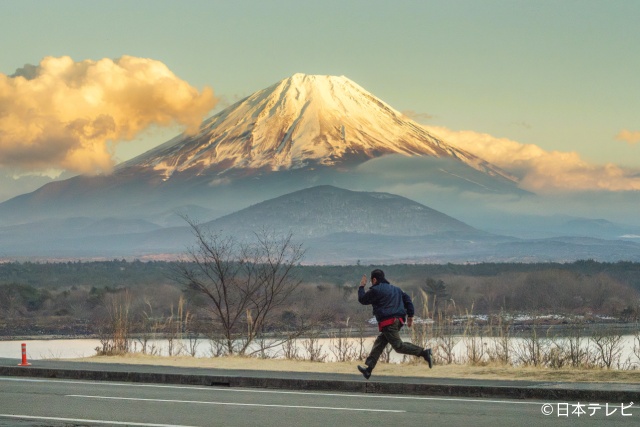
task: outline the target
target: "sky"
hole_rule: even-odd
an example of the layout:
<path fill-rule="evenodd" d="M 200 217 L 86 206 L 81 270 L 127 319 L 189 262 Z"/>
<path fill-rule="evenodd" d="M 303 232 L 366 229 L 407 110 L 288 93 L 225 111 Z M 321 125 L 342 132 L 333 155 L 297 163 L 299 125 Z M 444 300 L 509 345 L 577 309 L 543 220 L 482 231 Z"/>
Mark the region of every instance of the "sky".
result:
<path fill-rule="evenodd" d="M 0 1 L 0 176 L 0 200 L 32 190 L 50 178 L 41 174 L 107 173 L 118 163 L 147 150 L 184 131 L 193 131 L 201 120 L 242 98 L 296 73 L 343 75 L 451 143 L 468 150 L 520 177 L 524 188 L 539 193 L 603 191 L 637 196 L 640 191 L 640 46 L 640 1 L 541 0 L 355 1 L 305 1 L 283 0 L 257 1 L 54 1 Z"/>

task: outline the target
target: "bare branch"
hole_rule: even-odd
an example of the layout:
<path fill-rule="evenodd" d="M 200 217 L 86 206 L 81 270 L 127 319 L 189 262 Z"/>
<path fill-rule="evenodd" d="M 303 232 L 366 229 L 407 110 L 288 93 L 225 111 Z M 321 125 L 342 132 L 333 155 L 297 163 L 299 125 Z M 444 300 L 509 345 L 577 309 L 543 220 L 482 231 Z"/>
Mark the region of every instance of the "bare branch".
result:
<path fill-rule="evenodd" d="M 305 253 L 301 245 L 293 242 L 292 233 L 280 239 L 263 231 L 255 234 L 255 243 L 238 242 L 234 237 L 211 233 L 189 218 L 183 217 L 190 226 L 197 242 L 187 253 L 188 262 L 180 264 L 178 271 L 179 280 L 189 289 L 206 296 L 214 322 L 218 322 L 226 341 L 225 345 L 227 352 L 244 354 L 252 343 L 270 322 L 270 316 L 274 310 L 286 304 L 292 293 L 300 285 L 301 280 L 294 277 L 294 269 L 302 259 Z"/>

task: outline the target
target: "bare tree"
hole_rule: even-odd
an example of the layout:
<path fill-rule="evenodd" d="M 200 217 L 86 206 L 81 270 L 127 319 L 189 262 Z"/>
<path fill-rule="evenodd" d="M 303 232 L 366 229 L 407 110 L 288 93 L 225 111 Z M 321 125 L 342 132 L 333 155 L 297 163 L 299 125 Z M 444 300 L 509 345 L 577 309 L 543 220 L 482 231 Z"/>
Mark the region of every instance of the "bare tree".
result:
<path fill-rule="evenodd" d="M 320 331 L 315 329 L 310 331 L 307 337 L 303 340 L 302 344 L 304 348 L 307 352 L 307 356 L 306 360 L 313 362 L 324 362 L 327 356 L 323 350 L 323 345 L 319 343 Z"/>
<path fill-rule="evenodd" d="M 102 347 L 96 347 L 97 355 L 105 355 L 124 354 L 130 352 L 131 339 L 132 315 L 131 317 L 132 295 L 127 291 L 107 296 L 105 303 L 105 308 L 108 316 L 103 321 L 99 334 Z"/>
<path fill-rule="evenodd" d="M 622 354 L 623 348 L 622 340 L 623 338 L 622 334 L 610 328 L 598 328 L 590 339 L 590 341 L 594 344 L 596 352 L 598 356 L 597 363 L 602 367 L 609 369 L 615 368 L 620 362 Z"/>
<path fill-rule="evenodd" d="M 346 324 L 347 326 L 344 330 L 341 324 L 339 327 L 337 332 L 330 333 L 330 342 L 331 346 L 330 350 L 333 354 L 335 358 L 334 360 L 338 362 L 346 362 L 356 360 L 358 355 L 358 352 L 356 348 L 356 342 L 352 338 L 352 328 L 348 326 L 349 320 L 348 318 Z"/>
<path fill-rule="evenodd" d="M 576 368 L 588 368 L 594 366 L 594 357 L 590 348 L 588 339 L 584 337 L 584 322 L 581 320 L 574 320 L 568 330 L 569 334 L 567 338 L 567 349 L 570 366 Z"/>
<path fill-rule="evenodd" d="M 451 316 L 445 316 L 440 312 L 437 317 L 437 326 L 435 329 L 434 344 L 434 355 L 437 364 L 452 364 L 456 362 L 455 348 L 461 338 L 455 334 L 455 327 L 453 319 Z M 430 329 L 434 329 L 432 325 Z"/>
<path fill-rule="evenodd" d="M 442 303 L 445 303 L 450 300 L 451 296 L 447 288 L 445 283 L 441 280 L 436 280 L 431 278 L 427 278 L 425 282 L 426 287 L 423 291 L 432 299 L 433 303 L 432 312 L 433 310 L 434 315 L 437 313 L 439 308 Z"/>
<path fill-rule="evenodd" d="M 290 296 L 302 281 L 294 276 L 293 270 L 303 258 L 304 252 L 301 245 L 293 242 L 291 233 L 283 238 L 277 238 L 264 231 L 255 234 L 255 242 L 250 243 L 242 242 L 232 237 L 225 237 L 210 232 L 191 220 L 185 217 L 196 239 L 196 245 L 188 251 L 188 262 L 177 264 L 178 280 L 182 282 L 189 288 L 204 296 L 213 321 L 219 328 L 227 354 L 245 354 L 250 345 L 268 324 L 275 310 L 284 306 Z"/>

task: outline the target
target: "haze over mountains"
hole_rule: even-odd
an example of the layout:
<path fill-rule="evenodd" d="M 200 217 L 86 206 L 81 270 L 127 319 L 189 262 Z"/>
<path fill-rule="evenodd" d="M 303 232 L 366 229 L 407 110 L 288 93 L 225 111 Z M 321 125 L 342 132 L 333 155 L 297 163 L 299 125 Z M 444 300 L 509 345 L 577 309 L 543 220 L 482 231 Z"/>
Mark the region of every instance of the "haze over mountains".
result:
<path fill-rule="evenodd" d="M 527 249 L 514 249 L 513 244 L 525 245 L 523 240 L 489 234 L 446 215 L 447 211 L 432 209 L 434 203 L 445 207 L 441 189 L 453 189 L 459 194 L 473 195 L 479 200 L 492 197 L 536 198 L 518 187 L 517 179 L 486 161 L 442 141 L 347 78 L 297 74 L 249 96 L 205 121 L 195 135 L 181 135 L 117 167 L 111 175 L 81 176 L 49 184 L 0 204 L 0 257 L 128 257 L 183 253 L 190 236 L 181 215 L 188 215 L 219 231 L 244 237 L 260 226 L 282 233 L 290 231 L 304 241 L 311 257 L 319 262 L 340 262 L 347 259 L 432 261 L 535 260 L 553 257 L 564 260 L 624 256 L 640 260 L 640 246 L 630 241 L 607 242 L 590 240 L 538 241 Z M 434 188 L 428 202 L 411 200 L 378 189 L 405 189 L 415 187 Z M 609 239 L 637 232 L 633 227 L 613 225 L 607 233 L 600 222 L 598 237 Z M 469 198 L 457 200 L 456 210 L 480 210 L 481 204 L 467 205 Z M 592 227 L 578 218 L 572 225 L 581 237 Z"/>

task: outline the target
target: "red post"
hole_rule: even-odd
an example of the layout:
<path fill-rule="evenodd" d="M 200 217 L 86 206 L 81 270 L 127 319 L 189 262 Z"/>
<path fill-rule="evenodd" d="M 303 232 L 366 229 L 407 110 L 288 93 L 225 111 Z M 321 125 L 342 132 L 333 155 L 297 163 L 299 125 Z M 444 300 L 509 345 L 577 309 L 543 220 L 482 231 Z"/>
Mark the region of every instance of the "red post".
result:
<path fill-rule="evenodd" d="M 27 362 L 26 343 L 22 343 L 22 363 L 21 363 L 17 366 L 30 366 L 31 364 Z"/>

